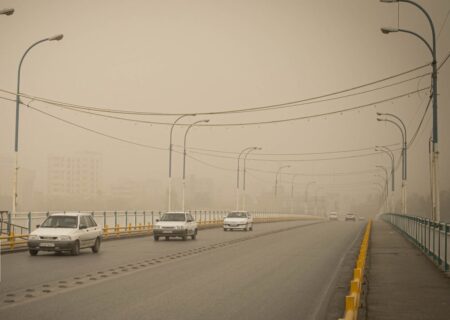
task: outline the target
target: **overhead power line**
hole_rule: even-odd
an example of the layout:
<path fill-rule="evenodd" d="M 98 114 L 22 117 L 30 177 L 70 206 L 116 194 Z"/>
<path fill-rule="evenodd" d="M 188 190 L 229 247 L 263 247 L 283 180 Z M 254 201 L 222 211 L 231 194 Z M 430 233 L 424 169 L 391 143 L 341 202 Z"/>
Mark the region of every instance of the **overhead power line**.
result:
<path fill-rule="evenodd" d="M 63 106 L 75 109 L 82 109 L 92 111 L 107 113 L 115 113 L 133 115 L 167 116 L 179 116 L 185 114 L 208 115 L 216 115 L 231 114 L 249 112 L 265 111 L 270 110 L 284 108 L 289 108 L 300 104 L 341 94 L 367 87 L 405 75 L 422 69 L 430 65 L 428 62 L 427 64 L 399 73 L 380 79 L 360 85 L 345 89 L 308 98 L 288 102 L 257 107 L 245 108 L 237 108 L 229 110 L 206 112 L 200 112 L 172 113 L 150 112 L 142 112 L 129 110 L 106 108 L 102 108 L 90 106 L 86 106 L 54 100 L 22 93 L 19 95 L 22 97 L 58 106 Z M 386 86 L 385 87 L 391 86 L 425 76 L 427 74 L 407 80 Z M 5 90 L 0 90 L 0 91 L 14 95 L 17 93 Z"/>
<path fill-rule="evenodd" d="M 254 122 L 226 123 L 210 123 L 198 125 L 198 127 L 226 127 L 245 126 L 249 126 L 273 124 L 291 122 L 311 119 L 329 116 L 339 114 L 375 106 L 376 105 L 381 104 L 405 97 L 430 89 L 430 85 L 423 88 L 408 92 L 403 94 L 380 100 L 372 102 L 351 107 L 344 108 L 332 111 L 324 112 L 306 116 L 302 116 L 271 120 Z M 85 113 L 91 115 L 127 121 L 137 123 L 142 123 L 156 125 L 172 126 L 174 124 L 170 122 L 160 122 L 120 117 L 100 114 L 83 110 L 75 110 L 69 107 L 68 109 L 79 112 Z"/>

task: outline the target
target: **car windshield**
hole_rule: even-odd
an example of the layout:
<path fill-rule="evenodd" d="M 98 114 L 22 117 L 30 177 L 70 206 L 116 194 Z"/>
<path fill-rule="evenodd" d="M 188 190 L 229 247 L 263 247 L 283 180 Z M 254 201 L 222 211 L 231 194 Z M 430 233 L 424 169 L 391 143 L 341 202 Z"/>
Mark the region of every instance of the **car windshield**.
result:
<path fill-rule="evenodd" d="M 42 223 L 40 227 L 45 228 L 77 228 L 77 217 L 75 216 L 50 216 Z"/>
<path fill-rule="evenodd" d="M 161 217 L 160 221 L 185 221 L 185 214 L 181 213 L 166 213 Z"/>
<path fill-rule="evenodd" d="M 228 218 L 245 218 L 247 217 L 246 213 L 242 212 L 232 212 L 227 215 Z"/>

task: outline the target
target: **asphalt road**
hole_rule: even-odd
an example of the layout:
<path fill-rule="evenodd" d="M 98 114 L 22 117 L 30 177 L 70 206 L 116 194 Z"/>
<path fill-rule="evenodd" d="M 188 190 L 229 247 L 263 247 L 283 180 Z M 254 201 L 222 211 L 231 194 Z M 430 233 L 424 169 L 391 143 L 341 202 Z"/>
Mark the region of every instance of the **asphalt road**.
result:
<path fill-rule="evenodd" d="M 318 222 L 305 221 L 264 224 L 256 224 L 253 232 L 225 232 L 220 229 L 201 230 L 197 241 L 179 241 L 175 240 L 154 242 L 150 237 L 104 242 L 100 254 L 93 254 L 85 249 L 80 256 L 57 255 L 46 253 L 33 257 L 24 252 L 2 255 L 2 281 L 0 285 L 0 316 L 1 320 L 12 319 L 239 319 L 335 319 L 343 306 L 346 289 L 344 285 L 351 276 L 351 267 L 364 224 L 359 222 Z"/>

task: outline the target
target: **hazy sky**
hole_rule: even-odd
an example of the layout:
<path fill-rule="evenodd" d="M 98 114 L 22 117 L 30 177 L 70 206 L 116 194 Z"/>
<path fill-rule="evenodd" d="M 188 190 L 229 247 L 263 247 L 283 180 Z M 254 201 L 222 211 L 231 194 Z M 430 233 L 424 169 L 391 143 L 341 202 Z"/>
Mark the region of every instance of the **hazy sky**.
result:
<path fill-rule="evenodd" d="M 383 4 L 376 0 L 309 1 L 297 0 L 182 1 L 54 0 L 31 0 L 11 1 L 1 0 L 0 8 L 13 7 L 17 11 L 11 16 L 0 16 L 0 89 L 15 92 L 18 62 L 25 50 L 36 41 L 60 33 L 64 34 L 64 40 L 43 43 L 32 49 L 23 64 L 21 91 L 31 95 L 85 106 L 143 112 L 170 113 L 213 112 L 266 106 L 311 98 L 354 87 L 404 72 L 431 62 L 429 51 L 417 38 L 403 33 L 384 35 L 379 31 L 381 26 L 395 26 L 414 31 L 429 39 L 431 35 L 428 23 L 418 10 L 407 4 Z M 414 135 L 426 106 L 429 92 L 425 90 L 383 103 L 373 103 L 428 87 L 430 75 L 402 84 L 346 98 L 276 110 L 225 115 L 208 115 L 185 119 L 184 123 L 208 118 L 211 125 L 255 122 L 309 116 L 362 105 L 370 105 L 354 111 L 302 120 L 255 126 L 205 127 L 192 128 L 187 139 L 190 147 L 237 152 L 248 146 L 258 146 L 264 149 L 249 156 L 247 188 L 250 193 L 270 190 L 273 186 L 276 170 L 282 165 L 291 165 L 284 173 L 297 174 L 296 185 L 302 191 L 307 182 L 315 180 L 327 192 L 358 194 L 376 193 L 373 182 L 379 181 L 372 172 L 377 164 L 390 166 L 386 155 L 358 157 L 372 152 L 375 145 L 399 144 L 402 136 L 394 126 L 376 121 L 376 111 L 396 113 L 406 122 L 409 138 Z M 69 125 L 31 109 L 22 106 L 20 121 L 20 166 L 36 171 L 36 189 L 46 191 L 47 155 L 95 151 L 103 155 L 103 175 L 105 186 L 121 178 L 167 180 L 168 151 L 145 148 L 116 141 Z M 159 148 L 168 149 L 169 126 L 110 119 L 81 113 L 36 101 L 30 105 L 43 111 L 105 134 Z M 235 186 L 236 154 L 214 153 L 227 158 L 195 153 L 190 149 L 187 153 L 207 164 L 188 159 L 187 173 L 202 177 L 212 177 L 233 195 Z M 447 168 L 450 161 L 449 102 L 450 61 L 439 70 L 440 185 L 442 189 L 450 190 L 450 174 Z M 429 112 L 409 154 L 408 190 L 429 196 L 428 141 L 431 129 L 431 120 Z M 438 35 L 438 64 L 450 53 L 450 2 L 446 0 L 418 1 L 432 16 Z M 13 157 L 15 102 L 0 101 L 0 155 Z M 431 66 L 400 77 L 345 94 L 370 90 L 430 72 Z M 140 116 L 114 114 L 119 117 L 149 121 L 171 123 L 176 117 Z M 177 127 L 174 131 L 174 144 L 182 146 L 185 128 Z M 175 155 L 173 177 L 181 177 L 181 156 Z M 289 189 L 291 176 L 283 175 L 282 184 Z M 358 152 L 328 153 L 356 149 L 365 149 Z M 397 173 L 398 191 L 400 187 L 400 168 Z M 329 158 L 350 156 L 347 160 Z M 296 154 L 319 153 L 311 156 Z M 2 97 L 14 97 L 1 92 Z"/>

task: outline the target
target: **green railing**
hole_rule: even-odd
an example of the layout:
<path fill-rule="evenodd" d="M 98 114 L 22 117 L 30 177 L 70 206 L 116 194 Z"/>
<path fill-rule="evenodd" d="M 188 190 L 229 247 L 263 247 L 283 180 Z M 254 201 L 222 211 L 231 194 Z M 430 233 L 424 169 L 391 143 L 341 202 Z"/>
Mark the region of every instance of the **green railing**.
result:
<path fill-rule="evenodd" d="M 449 239 L 450 227 L 449 223 L 433 221 L 433 220 L 422 217 L 411 216 L 399 214 L 385 214 L 381 217 L 384 221 L 388 222 L 394 226 L 408 238 L 434 261 L 436 265 L 446 272 L 449 271 L 449 247 L 448 243 Z"/>

